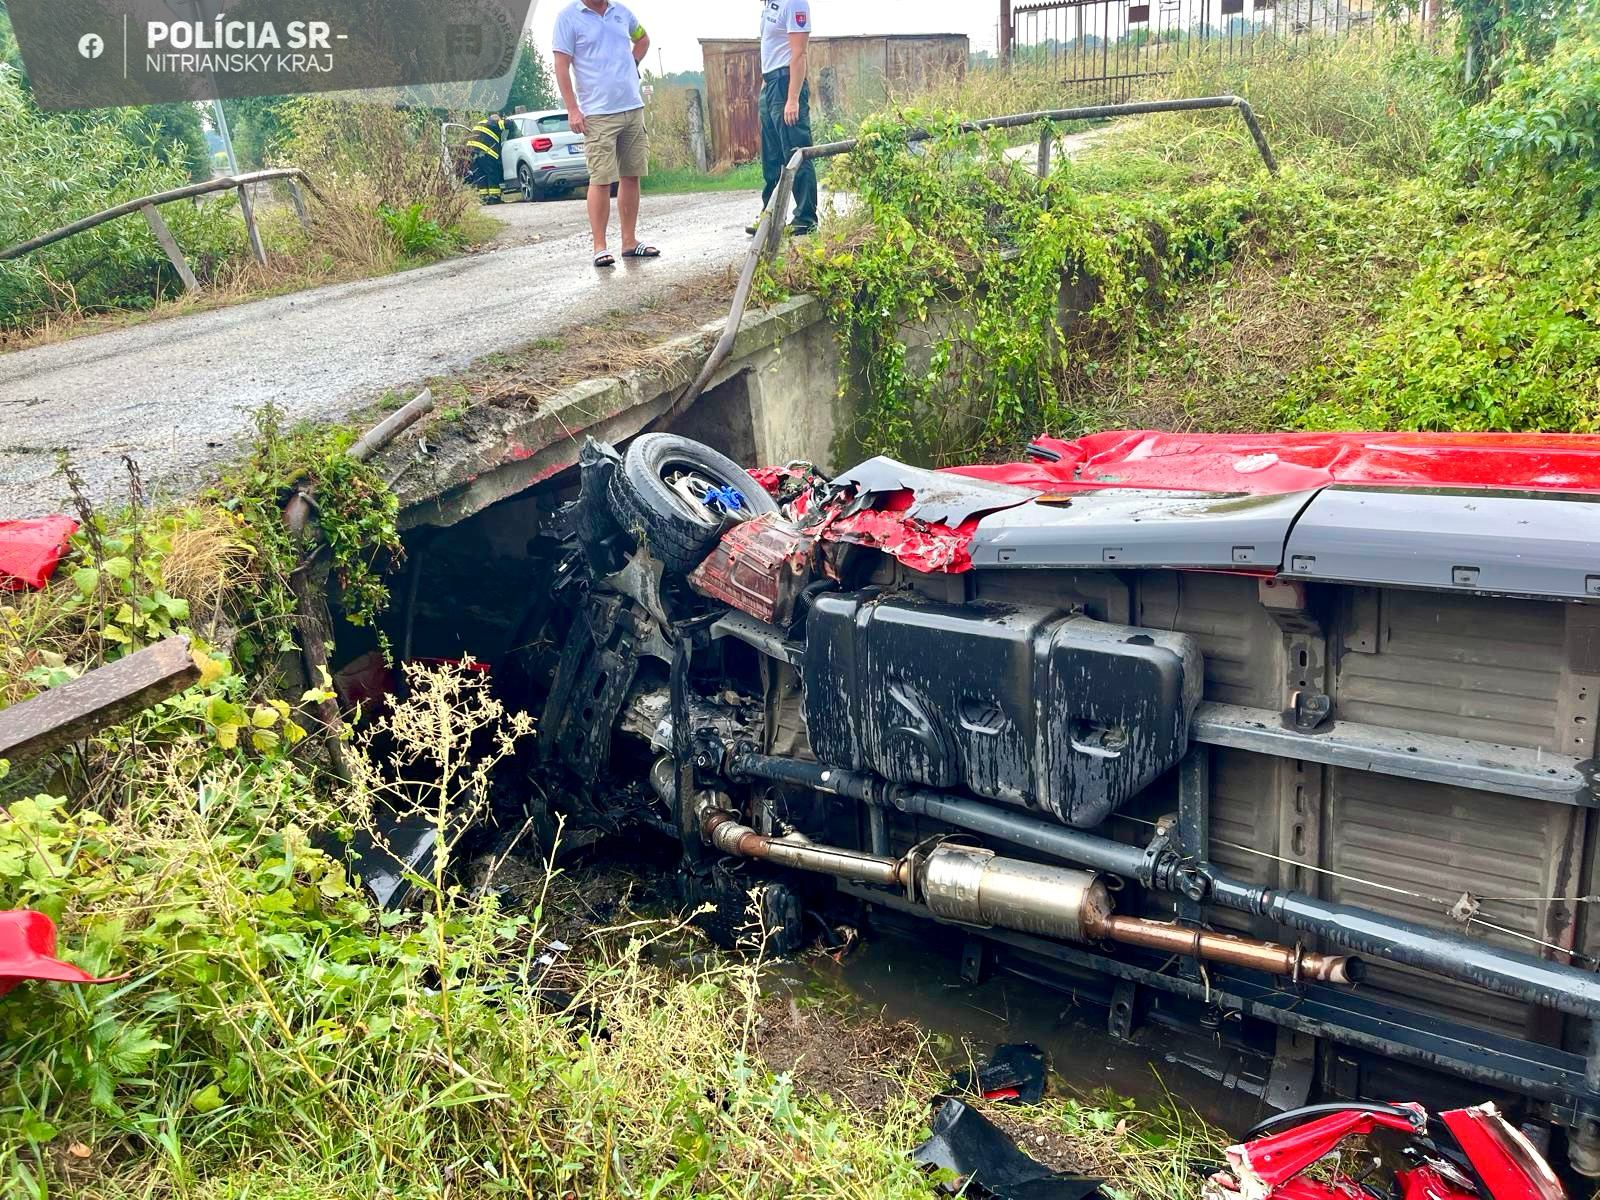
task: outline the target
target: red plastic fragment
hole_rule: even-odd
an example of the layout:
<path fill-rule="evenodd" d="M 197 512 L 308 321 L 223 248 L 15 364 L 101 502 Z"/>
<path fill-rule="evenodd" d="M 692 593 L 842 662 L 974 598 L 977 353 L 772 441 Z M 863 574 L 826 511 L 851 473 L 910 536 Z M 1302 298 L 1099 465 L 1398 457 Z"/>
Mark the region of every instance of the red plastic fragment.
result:
<path fill-rule="evenodd" d="M 0 521 L 0 591 L 37 590 L 44 587 L 67 548 L 69 539 L 78 528 L 78 522 L 65 516 L 54 516 L 33 520 Z"/>
<path fill-rule="evenodd" d="M 57 934 L 54 922 L 41 912 L 22 910 L 0 911 L 0 996 L 4 996 L 21 981 L 29 979 L 84 984 L 101 984 L 115 982 L 128 977 L 97 978 L 77 966 L 55 958 Z"/>
<path fill-rule="evenodd" d="M 1471 1108 L 1441 1112 L 1440 1117 L 1496 1200 L 1565 1200 L 1564 1189 L 1544 1158 L 1521 1134 L 1502 1120 L 1492 1103 Z"/>

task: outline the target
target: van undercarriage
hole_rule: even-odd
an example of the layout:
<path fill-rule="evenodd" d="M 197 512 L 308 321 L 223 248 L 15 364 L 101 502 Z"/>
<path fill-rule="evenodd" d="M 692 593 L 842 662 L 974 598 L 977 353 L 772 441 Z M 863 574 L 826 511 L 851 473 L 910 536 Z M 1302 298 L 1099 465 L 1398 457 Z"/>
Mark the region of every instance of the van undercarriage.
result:
<path fill-rule="evenodd" d="M 1600 980 L 1594 972 L 1594 732 L 1600 713 L 1600 459 L 1576 438 L 1189 438 L 1134 433 L 1036 445 L 1027 464 L 933 473 L 878 458 L 832 480 L 801 464 L 748 474 L 704 445 L 649 433 L 620 453 L 591 442 L 576 495 L 531 549 L 546 577 L 497 673 L 541 706 L 539 777 L 572 828 L 639 830 L 680 844 L 685 894 L 712 906 L 707 928 L 730 943 L 753 918 L 778 950 L 798 946 L 806 907 L 839 903 L 951 926 L 972 939 L 971 972 L 992 955 L 1029 960 L 1107 1007 L 1113 1031 L 1154 1010 L 1278 1031 L 1280 1047 L 1296 1041 L 1321 1093 L 1386 1100 L 1396 1068 L 1502 1100 L 1527 1123 L 1560 1129 L 1574 1171 L 1600 1175 Z"/>

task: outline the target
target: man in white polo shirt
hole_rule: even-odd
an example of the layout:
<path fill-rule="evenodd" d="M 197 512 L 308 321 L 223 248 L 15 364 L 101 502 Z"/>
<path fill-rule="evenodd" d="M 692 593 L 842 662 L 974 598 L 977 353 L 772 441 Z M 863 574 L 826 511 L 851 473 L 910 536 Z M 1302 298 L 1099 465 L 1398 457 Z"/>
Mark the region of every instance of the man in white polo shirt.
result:
<path fill-rule="evenodd" d="M 617 184 L 623 258 L 658 258 L 659 249 L 639 242 L 636 229 L 640 200 L 640 178 L 648 173 L 648 151 L 639 68 L 651 42 L 641 23 L 624 4 L 602 0 L 574 0 L 558 15 L 552 43 L 558 84 L 573 131 L 584 135 L 589 177 L 588 205 L 596 267 L 614 267 L 616 259 L 607 248 L 611 185 Z"/>
<path fill-rule="evenodd" d="M 760 0 L 762 11 L 761 49 L 763 88 L 759 104 L 764 181 L 763 206 L 768 206 L 783 169 L 796 149 L 812 145 L 809 104 L 808 53 L 811 31 L 811 0 Z M 814 163 L 807 159 L 797 174 L 794 185 L 795 212 L 789 227 L 790 234 L 803 235 L 813 232 L 817 224 L 818 188 Z M 788 214 L 778 213 L 776 219 L 784 221 Z"/>

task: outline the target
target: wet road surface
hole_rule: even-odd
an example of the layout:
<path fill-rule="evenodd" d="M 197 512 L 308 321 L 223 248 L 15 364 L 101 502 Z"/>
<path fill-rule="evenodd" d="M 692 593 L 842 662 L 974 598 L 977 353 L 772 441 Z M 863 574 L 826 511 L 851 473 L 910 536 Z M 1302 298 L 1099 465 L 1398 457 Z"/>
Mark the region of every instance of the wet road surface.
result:
<path fill-rule="evenodd" d="M 760 208 L 756 193 L 645 196 L 640 235 L 662 249 L 663 258 L 595 270 L 582 200 L 510 204 L 496 210 L 507 226 L 495 246 L 467 257 L 403 273 L 183 316 L 0 355 L 0 519 L 59 512 L 67 498 L 55 461 L 65 448 L 97 501 L 126 495 L 123 455 L 136 459 L 151 492 L 182 492 L 231 454 L 261 405 L 274 402 L 294 420 L 339 418 L 391 389 L 464 366 L 499 348 L 512 348 L 616 311 L 640 306 L 698 275 L 725 269 L 742 260 L 749 244 L 743 228 Z"/>

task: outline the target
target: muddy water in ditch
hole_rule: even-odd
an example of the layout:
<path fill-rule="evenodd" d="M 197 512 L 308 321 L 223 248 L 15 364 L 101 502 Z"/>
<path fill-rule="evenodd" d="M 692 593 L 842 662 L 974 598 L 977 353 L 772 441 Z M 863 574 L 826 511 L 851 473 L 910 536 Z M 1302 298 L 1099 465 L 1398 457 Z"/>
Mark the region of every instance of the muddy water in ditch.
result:
<path fill-rule="evenodd" d="M 1101 1091 L 1132 1098 L 1148 1111 L 1170 1106 L 1193 1112 L 1226 1131 L 1239 1133 L 1272 1110 L 1261 1099 L 1268 1064 L 1263 1057 L 1210 1037 L 1147 1021 L 1125 1042 L 1107 1032 L 1105 1008 L 1081 1005 L 1067 991 L 1001 970 L 976 986 L 960 980 L 955 947 L 946 939 L 877 934 L 839 963 L 819 954 L 782 969 L 777 986 L 819 987 L 846 998 L 864 1012 L 888 1021 L 910 1021 L 939 1039 L 952 1068 L 971 1060 L 982 1062 L 997 1044 L 1028 1041 L 1046 1050 L 1056 1086 L 1086 1097 Z"/>

